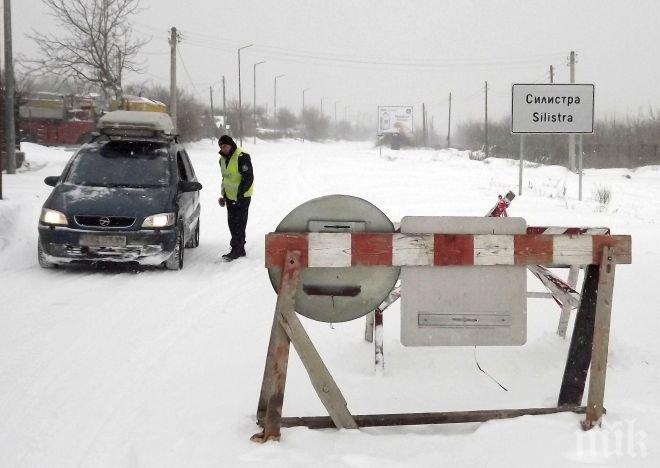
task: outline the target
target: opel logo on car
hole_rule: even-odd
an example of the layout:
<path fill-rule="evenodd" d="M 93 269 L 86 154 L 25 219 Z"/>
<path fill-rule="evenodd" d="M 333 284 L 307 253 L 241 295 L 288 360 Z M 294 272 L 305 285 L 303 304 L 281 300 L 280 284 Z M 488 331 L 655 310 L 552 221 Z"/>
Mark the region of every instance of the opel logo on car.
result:
<path fill-rule="evenodd" d="M 99 221 L 100 226 L 106 227 L 110 225 L 110 219 L 107 217 L 101 217 Z"/>

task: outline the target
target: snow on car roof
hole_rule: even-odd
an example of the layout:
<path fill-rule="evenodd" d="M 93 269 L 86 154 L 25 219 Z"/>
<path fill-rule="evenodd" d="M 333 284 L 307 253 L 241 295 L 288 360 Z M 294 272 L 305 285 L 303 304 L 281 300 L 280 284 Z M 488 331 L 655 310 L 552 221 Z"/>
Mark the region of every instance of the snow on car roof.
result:
<path fill-rule="evenodd" d="M 167 135 L 171 135 L 174 130 L 173 124 L 169 115 L 161 112 L 137 111 L 132 111 L 118 110 L 109 112 L 100 118 L 98 126 L 102 133 L 112 133 L 119 131 L 128 135 L 133 133 L 132 130 L 141 132 L 148 130 L 155 132 L 161 132 Z"/>

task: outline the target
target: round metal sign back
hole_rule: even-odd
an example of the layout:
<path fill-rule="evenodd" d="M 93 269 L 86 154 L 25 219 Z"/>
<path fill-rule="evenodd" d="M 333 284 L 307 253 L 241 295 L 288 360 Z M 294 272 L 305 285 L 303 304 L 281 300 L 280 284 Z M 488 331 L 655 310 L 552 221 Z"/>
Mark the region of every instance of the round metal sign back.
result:
<path fill-rule="evenodd" d="M 346 322 L 363 316 L 378 307 L 394 287 L 400 273 L 400 267 L 382 266 L 365 267 L 303 268 L 296 296 L 295 311 L 313 320 L 331 323 Z M 331 232 L 340 233 L 363 232 L 394 232 L 394 226 L 384 213 L 370 203 L 360 198 L 346 195 L 330 195 L 311 200 L 299 206 L 289 213 L 276 228 L 276 232 Z M 281 267 L 272 267 L 267 269 L 273 288 L 277 291 L 281 273 Z"/>

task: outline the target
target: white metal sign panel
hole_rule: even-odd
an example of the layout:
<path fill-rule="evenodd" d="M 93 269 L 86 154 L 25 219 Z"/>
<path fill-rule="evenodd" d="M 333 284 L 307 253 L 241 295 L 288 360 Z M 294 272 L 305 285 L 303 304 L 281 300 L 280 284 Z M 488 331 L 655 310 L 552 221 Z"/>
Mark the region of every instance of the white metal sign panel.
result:
<path fill-rule="evenodd" d="M 594 115 L 594 84 L 514 84 L 512 88 L 512 133 L 593 133 Z"/>
<path fill-rule="evenodd" d="M 413 106 L 378 106 L 378 134 L 384 134 L 389 133 L 406 134 L 411 135 L 413 132 Z"/>
<path fill-rule="evenodd" d="M 521 218 L 449 217 L 404 217 L 401 223 L 401 236 L 411 233 L 474 234 L 475 262 L 476 266 L 454 266 L 432 267 L 428 266 L 402 267 L 401 341 L 403 345 L 410 346 L 523 345 L 526 341 L 527 326 L 526 305 L 527 272 L 525 266 L 491 266 L 494 258 L 505 258 L 513 265 L 514 255 L 513 234 L 526 234 L 526 221 Z M 422 245 L 407 246 L 403 241 L 400 246 L 412 254 L 425 251 Z M 493 234 L 511 234 L 511 237 L 495 238 Z"/>

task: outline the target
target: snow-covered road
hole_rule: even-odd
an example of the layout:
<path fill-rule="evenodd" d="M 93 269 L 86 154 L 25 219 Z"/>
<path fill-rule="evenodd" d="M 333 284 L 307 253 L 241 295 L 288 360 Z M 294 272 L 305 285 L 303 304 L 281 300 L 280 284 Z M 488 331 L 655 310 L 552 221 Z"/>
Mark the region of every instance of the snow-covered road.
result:
<path fill-rule="evenodd" d="M 579 416 L 566 414 L 451 426 L 426 426 L 349 431 L 284 429 L 282 441 L 259 446 L 248 440 L 257 429 L 254 418 L 275 298 L 263 265 L 264 238 L 291 209 L 314 197 L 335 193 L 357 195 L 373 203 L 395 221 L 406 215 L 483 215 L 499 193 L 517 189 L 518 169 L 513 160 L 472 161 L 462 152 L 425 150 L 380 151 L 369 143 L 261 142 L 245 145 L 255 164 L 255 191 L 248 227 L 247 258 L 229 264 L 217 261 L 227 250 L 229 239 L 224 210 L 216 206 L 220 183 L 215 143 L 204 141 L 189 145 L 189 152 L 203 188 L 201 246 L 187 251 L 184 271 L 97 269 L 41 270 L 36 261 L 37 218 L 50 188 L 41 182 L 46 175 L 58 175 L 72 153 L 63 149 L 23 145 L 32 170 L 4 178 L 6 200 L 0 202 L 0 466 L 40 467 L 99 466 L 153 467 L 210 466 L 326 466 L 331 467 L 470 466 L 657 466 L 660 459 L 660 405 L 656 396 L 660 385 L 660 290 L 657 286 L 660 261 L 660 166 L 629 170 L 586 170 L 584 202 L 577 202 L 577 177 L 560 167 L 526 167 L 524 193 L 514 201 L 509 214 L 526 218 L 529 225 L 583 225 L 612 227 L 612 232 L 633 235 L 633 264 L 617 268 L 606 398 L 608 413 L 604 428 L 585 435 L 579 428 Z M 354 413 L 459 410 L 555 405 L 568 343 L 555 335 L 559 310 L 550 300 L 528 301 L 528 343 L 520 348 L 477 348 L 478 363 L 508 388 L 506 393 L 476 369 L 474 348 L 403 348 L 399 341 L 399 306 L 394 306 L 385 313 L 385 374 L 375 374 L 371 346 L 363 341 L 363 319 L 333 326 L 302 319 Z M 284 409 L 287 415 L 321 415 L 325 413 L 293 351 Z M 596 187 L 610 188 L 612 202 L 603 208 L 592 198 Z M 589 437 L 594 437 L 597 450 L 590 453 Z M 530 289 L 541 289 L 530 279 Z"/>

